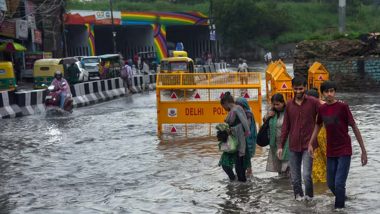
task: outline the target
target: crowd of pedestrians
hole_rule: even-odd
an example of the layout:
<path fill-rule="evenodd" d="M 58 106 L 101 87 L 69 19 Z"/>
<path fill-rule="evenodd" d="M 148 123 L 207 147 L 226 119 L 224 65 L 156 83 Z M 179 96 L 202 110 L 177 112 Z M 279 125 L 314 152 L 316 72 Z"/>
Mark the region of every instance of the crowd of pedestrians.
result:
<path fill-rule="evenodd" d="M 277 173 L 281 176 L 289 177 L 293 188 L 294 199 L 298 201 L 312 201 L 314 196 L 313 183 L 320 182 L 327 183 L 328 187 L 335 196 L 335 209 L 345 208 L 346 192 L 346 182 L 349 171 L 352 153 L 352 146 L 350 137 L 347 132 L 350 125 L 361 148 L 361 162 L 363 166 L 367 164 L 367 155 L 363 140 L 348 105 L 336 98 L 336 84 L 331 81 L 326 81 L 321 84 L 320 91 L 323 99 L 319 99 L 318 89 L 307 90 L 307 83 L 304 77 L 295 77 L 292 81 L 292 86 L 294 93 L 294 98 L 285 102 L 283 94 L 274 94 L 271 99 L 271 105 L 267 113 L 264 117 L 264 122 L 268 123 L 269 154 L 268 154 L 266 170 Z M 223 152 L 219 164 L 226 173 L 231 181 L 237 180 L 241 182 L 247 182 L 247 176 L 252 174 L 251 159 L 255 153 L 257 134 L 254 117 L 246 99 L 240 97 L 235 100 L 230 92 L 226 92 L 221 98 L 221 105 L 228 113 L 225 119 L 225 128 L 217 133 L 220 148 Z M 232 168 L 235 167 L 236 176 Z M 305 187 L 303 190 L 302 179 Z"/>

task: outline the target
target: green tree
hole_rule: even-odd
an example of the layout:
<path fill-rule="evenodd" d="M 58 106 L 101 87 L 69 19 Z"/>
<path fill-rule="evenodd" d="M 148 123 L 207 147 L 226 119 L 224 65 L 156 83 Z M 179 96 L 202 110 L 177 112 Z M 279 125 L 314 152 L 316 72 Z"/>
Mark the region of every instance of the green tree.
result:
<path fill-rule="evenodd" d="M 250 48 L 251 43 L 257 45 L 258 41 L 269 40 L 274 40 L 279 35 L 287 29 L 287 24 L 286 20 L 288 19 L 287 13 L 283 10 L 278 8 L 274 2 L 270 1 L 240 0 L 236 0 L 232 1 L 228 0 L 218 0 L 213 2 L 213 9 L 212 13 L 214 17 L 218 34 L 220 34 L 225 45 L 244 50 Z"/>

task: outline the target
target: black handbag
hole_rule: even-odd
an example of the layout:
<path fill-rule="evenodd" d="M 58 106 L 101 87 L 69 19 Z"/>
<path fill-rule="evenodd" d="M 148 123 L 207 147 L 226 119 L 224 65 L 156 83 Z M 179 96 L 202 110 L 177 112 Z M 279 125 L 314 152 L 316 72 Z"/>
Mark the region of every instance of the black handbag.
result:
<path fill-rule="evenodd" d="M 262 126 L 259 130 L 257 137 L 257 144 L 262 147 L 268 146 L 270 142 L 269 133 L 269 119 L 270 121 L 269 117 L 264 123 Z"/>
<path fill-rule="evenodd" d="M 228 138 L 228 132 L 226 131 L 217 131 L 217 137 L 218 141 L 223 142 L 227 142 Z"/>

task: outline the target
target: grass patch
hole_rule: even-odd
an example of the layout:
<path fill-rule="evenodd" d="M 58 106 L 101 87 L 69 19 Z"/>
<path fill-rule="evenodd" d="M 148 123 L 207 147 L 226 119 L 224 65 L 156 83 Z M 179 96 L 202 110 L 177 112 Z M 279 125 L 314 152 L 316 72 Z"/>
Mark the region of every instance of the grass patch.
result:
<path fill-rule="evenodd" d="M 312 3 L 298 3 L 286 2 L 279 4 L 279 7 L 283 8 L 287 11 L 289 16 L 288 25 L 289 30 L 276 38 L 273 42 L 276 44 L 281 44 L 293 42 L 298 42 L 304 40 L 330 40 L 342 38 L 357 39 L 360 34 L 371 32 L 380 32 L 380 8 L 372 5 L 361 5 L 356 15 L 346 15 L 346 32 L 343 34 L 339 33 L 338 24 L 338 12 L 337 8 L 330 4 Z"/>

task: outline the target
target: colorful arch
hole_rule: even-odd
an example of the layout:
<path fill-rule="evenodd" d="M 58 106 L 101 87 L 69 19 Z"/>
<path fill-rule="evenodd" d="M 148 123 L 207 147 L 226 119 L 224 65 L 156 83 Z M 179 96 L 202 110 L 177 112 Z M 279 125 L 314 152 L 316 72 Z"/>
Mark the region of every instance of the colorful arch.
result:
<path fill-rule="evenodd" d="M 121 25 L 146 25 L 151 24 L 172 25 L 207 25 L 208 17 L 200 12 L 121 12 Z"/>
<path fill-rule="evenodd" d="M 166 26 L 179 25 L 195 25 L 208 26 L 208 17 L 200 12 L 136 12 L 118 11 L 114 11 L 115 25 L 151 25 L 154 31 L 154 46 L 157 52 L 158 60 L 167 57 L 166 30 Z M 96 54 L 95 47 L 95 42 L 94 25 L 109 25 L 111 21 L 107 18 L 100 18 L 96 16 L 96 11 L 73 10 L 65 14 L 65 23 L 75 25 L 85 25 L 88 33 L 88 43 L 89 55 L 93 56 Z"/>
<path fill-rule="evenodd" d="M 92 24 L 85 24 L 87 30 L 88 36 L 88 43 L 89 55 L 91 56 L 95 56 L 95 40 L 94 29 L 94 25 Z"/>
<path fill-rule="evenodd" d="M 157 53 L 157 57 L 160 62 L 162 59 L 167 57 L 167 53 L 166 36 L 166 28 L 164 25 L 156 24 L 152 24 L 154 37 L 154 46 Z"/>

